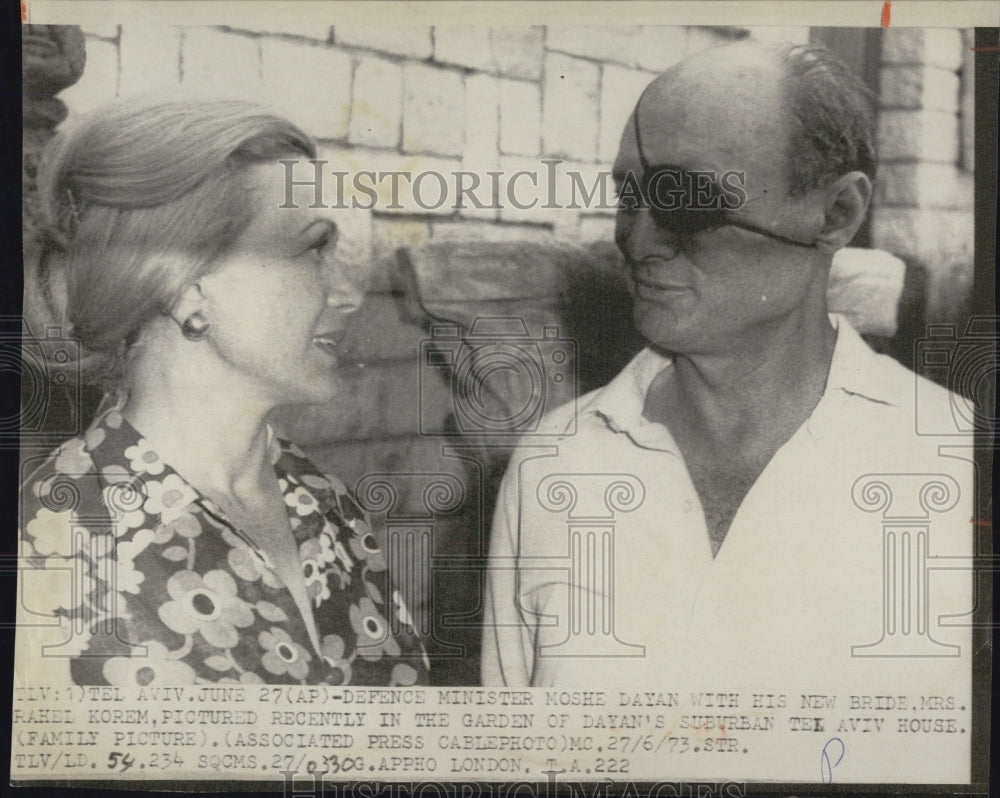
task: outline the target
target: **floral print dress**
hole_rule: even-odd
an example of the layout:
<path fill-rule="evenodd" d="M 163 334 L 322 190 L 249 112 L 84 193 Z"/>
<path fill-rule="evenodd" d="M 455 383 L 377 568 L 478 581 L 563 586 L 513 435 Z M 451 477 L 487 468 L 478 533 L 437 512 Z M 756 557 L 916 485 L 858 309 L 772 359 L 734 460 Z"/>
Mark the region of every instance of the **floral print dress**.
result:
<path fill-rule="evenodd" d="M 188 484 L 114 408 L 100 416 L 84 436 L 61 445 L 25 483 L 22 490 L 23 552 L 31 566 L 73 573 L 47 599 L 69 636 L 55 655 L 69 656 L 73 682 L 90 685 L 222 683 L 404 685 L 428 682 L 428 663 L 403 600 L 387 579 L 386 562 L 365 516 L 340 482 L 319 472 L 297 448 L 272 436 L 269 451 L 284 499 L 318 633 L 317 647 L 291 595 L 262 551 L 232 525 L 218 507 Z"/>

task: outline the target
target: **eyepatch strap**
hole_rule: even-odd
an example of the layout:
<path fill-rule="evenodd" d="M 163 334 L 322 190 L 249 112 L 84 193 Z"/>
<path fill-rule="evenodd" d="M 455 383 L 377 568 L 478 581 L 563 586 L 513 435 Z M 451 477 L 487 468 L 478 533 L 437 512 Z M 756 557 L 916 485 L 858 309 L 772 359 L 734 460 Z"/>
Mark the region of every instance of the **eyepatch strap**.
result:
<path fill-rule="evenodd" d="M 642 101 L 650 89 L 653 84 L 651 82 L 643 91 L 636 105 L 634 115 L 633 113 L 634 130 L 638 152 L 641 164 L 645 173 L 650 172 L 650 165 L 643 151 L 639 120 L 639 114 Z"/>

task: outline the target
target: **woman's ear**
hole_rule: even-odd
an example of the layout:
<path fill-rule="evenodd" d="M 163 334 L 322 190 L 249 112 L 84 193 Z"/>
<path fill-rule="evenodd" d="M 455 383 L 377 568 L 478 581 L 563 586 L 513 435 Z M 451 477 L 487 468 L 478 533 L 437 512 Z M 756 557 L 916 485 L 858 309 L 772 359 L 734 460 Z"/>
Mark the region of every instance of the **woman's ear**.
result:
<path fill-rule="evenodd" d="M 848 245 L 864 221 L 872 191 L 872 181 L 862 172 L 854 171 L 840 177 L 825 190 L 824 222 L 822 230 L 816 240 L 816 247 L 832 253 Z"/>
<path fill-rule="evenodd" d="M 199 283 L 194 283 L 186 288 L 182 293 L 179 299 L 169 313 L 179 327 L 183 327 L 184 322 L 195 314 L 205 315 L 207 304 L 206 299 Z"/>

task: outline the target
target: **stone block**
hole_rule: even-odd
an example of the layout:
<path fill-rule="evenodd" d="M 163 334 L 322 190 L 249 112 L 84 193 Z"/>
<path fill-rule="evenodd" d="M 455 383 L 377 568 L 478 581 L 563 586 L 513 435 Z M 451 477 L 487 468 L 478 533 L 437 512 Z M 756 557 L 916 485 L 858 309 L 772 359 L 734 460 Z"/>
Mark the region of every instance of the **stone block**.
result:
<path fill-rule="evenodd" d="M 579 240 L 584 243 L 595 242 L 610 242 L 614 241 L 615 225 L 615 217 L 607 215 L 601 215 L 581 214 L 579 221 Z"/>
<path fill-rule="evenodd" d="M 616 209 L 616 200 L 615 189 L 610 170 L 603 165 L 566 161 L 556 165 L 555 191 L 556 203 L 561 207 L 580 213 L 613 215 Z"/>
<path fill-rule="evenodd" d="M 927 213 L 916 208 L 877 208 L 872 215 L 872 241 L 874 246 L 905 258 L 917 258 L 924 248 L 925 242 L 920 226 Z"/>
<path fill-rule="evenodd" d="M 495 68 L 491 43 L 491 29 L 482 26 L 436 25 L 433 32 L 434 60 L 441 63 L 457 65 L 484 72 L 490 72 Z"/>
<path fill-rule="evenodd" d="M 506 154 L 532 156 L 537 156 L 540 151 L 541 121 L 541 95 L 538 85 L 534 83 L 502 79 L 499 86 L 500 108 L 500 151 Z"/>
<path fill-rule="evenodd" d="M 464 164 L 469 167 L 478 163 L 487 168 L 495 168 L 497 163 L 498 146 L 500 135 L 500 87 L 496 78 L 483 74 L 466 76 L 464 97 L 465 101 L 464 126 Z"/>
<path fill-rule="evenodd" d="M 359 59 L 354 75 L 353 102 L 350 121 L 349 138 L 350 142 L 369 146 L 395 148 L 400 145 L 402 124 L 402 70 L 400 66 L 389 61 L 375 57 L 363 56 Z"/>
<path fill-rule="evenodd" d="M 368 293 L 361 307 L 347 322 L 345 338 L 338 346 L 338 352 L 343 353 L 343 361 L 353 363 L 374 363 L 391 360 L 417 360 L 419 353 L 419 344 L 426 336 L 423 328 L 410 317 L 400 298 L 389 293 Z"/>
<path fill-rule="evenodd" d="M 961 31 L 957 29 L 941 28 L 912 28 L 890 27 L 883 32 L 882 51 L 882 63 L 887 64 L 921 64 L 939 67 L 953 71 L 957 71 L 961 67 L 963 51 Z"/>
<path fill-rule="evenodd" d="M 331 32 L 330 24 L 317 22 L 299 17 L 293 10 L 282 10 L 281 14 L 269 14 L 265 22 L 258 23 L 247 19 L 241 19 L 238 24 L 227 26 L 235 30 L 249 31 L 254 33 L 292 36 L 325 42 L 329 40 Z"/>
<path fill-rule="evenodd" d="M 182 84 L 199 92 L 232 96 L 256 100 L 261 100 L 262 90 L 260 76 L 260 50 L 257 38 L 207 27 L 188 27 L 183 30 L 181 68 Z"/>
<path fill-rule="evenodd" d="M 267 100 L 316 138 L 332 140 L 347 138 L 351 109 L 352 64 L 350 56 L 332 49 L 303 42 L 263 38 L 260 43 L 262 76 Z"/>
<path fill-rule="evenodd" d="M 897 330 L 897 309 L 903 289 L 906 266 L 900 258 L 886 251 L 856 248 L 843 248 L 834 254 L 827 290 L 827 301 L 830 312 L 844 314 L 850 321 L 853 327 L 861 333 L 889 337 L 895 335 Z"/>
<path fill-rule="evenodd" d="M 880 115 L 877 138 L 879 156 L 882 161 L 901 160 L 919 160 L 943 163 L 956 163 L 959 157 L 959 126 L 957 114 L 952 113 L 926 110 L 922 111 L 888 110 Z"/>
<path fill-rule="evenodd" d="M 599 152 L 599 158 L 602 162 L 610 165 L 616 156 L 624 127 L 636 103 L 644 90 L 656 75 L 652 73 L 628 69 L 612 65 L 604 66 L 602 74 Z"/>
<path fill-rule="evenodd" d="M 961 68 L 964 52 L 962 33 L 962 29 L 946 28 L 929 28 L 924 30 L 924 59 L 928 65 L 940 67 L 947 70 L 956 71 Z"/>
<path fill-rule="evenodd" d="M 428 222 L 388 217 L 375 217 L 373 225 L 373 271 L 371 283 L 371 291 L 391 292 L 395 288 L 392 275 L 396 262 L 396 250 L 400 248 L 416 248 L 427 243 L 431 236 L 431 228 Z"/>
<path fill-rule="evenodd" d="M 882 32 L 882 46 L 881 59 L 883 64 L 904 64 L 919 65 L 923 63 L 924 38 L 922 29 L 916 28 L 890 27 Z"/>
<path fill-rule="evenodd" d="M 137 23 L 131 23 L 122 26 L 119 42 L 119 55 L 121 64 L 120 87 L 119 93 L 124 96 L 154 91 L 175 89 L 180 84 L 180 58 L 182 33 L 180 28 L 175 27 L 144 25 Z"/>
<path fill-rule="evenodd" d="M 965 261 L 948 263 L 944 268 L 937 268 L 928 275 L 926 318 L 927 323 L 946 322 L 953 322 L 963 318 L 968 311 L 968 305 L 973 285 L 973 263 L 971 259 Z"/>
<path fill-rule="evenodd" d="M 431 28 L 426 26 L 408 26 L 388 24 L 381 22 L 376 24 L 357 25 L 352 24 L 336 25 L 333 32 L 334 40 L 337 44 L 366 49 L 419 59 L 429 58 L 433 53 Z"/>
<path fill-rule="evenodd" d="M 403 113 L 403 148 L 406 152 L 461 156 L 463 148 L 463 131 L 465 112 L 463 77 L 457 72 L 422 64 L 410 63 L 403 67 L 404 98 Z"/>
<path fill-rule="evenodd" d="M 975 43 L 974 31 L 966 30 L 963 34 L 963 63 L 960 75 L 961 79 L 960 97 L 961 151 L 961 165 L 964 170 L 972 173 L 975 169 L 975 54 L 971 49 Z"/>
<path fill-rule="evenodd" d="M 898 256 L 913 259 L 925 265 L 929 273 L 954 263 L 972 262 L 974 238 L 973 215 L 971 211 L 916 208 L 877 208 L 872 217 L 872 234 L 873 244 Z"/>
<path fill-rule="evenodd" d="M 83 114 L 112 100 L 117 96 L 119 89 L 119 55 L 117 43 L 86 37 L 86 62 L 82 76 L 77 83 L 63 90 L 58 96 L 64 102 L 72 115 Z"/>
<path fill-rule="evenodd" d="M 550 51 L 554 51 L 605 62 L 611 62 L 629 66 L 636 66 L 638 55 L 638 43 L 642 30 L 639 26 L 579 26 L 549 25 L 546 34 L 546 48 Z"/>
<path fill-rule="evenodd" d="M 353 147 L 327 149 L 330 162 L 325 168 L 347 173 L 342 179 L 347 204 L 356 208 L 366 208 L 380 214 L 425 214 L 450 215 L 454 213 L 456 173 L 462 170 L 459 159 L 446 159 L 423 155 L 414 155 L 382 150 Z M 336 196 L 336 191 L 331 191 L 331 196 Z M 310 190 L 307 185 L 302 191 Z"/>
<path fill-rule="evenodd" d="M 960 87 L 959 75 L 954 72 L 936 67 L 912 65 L 885 66 L 881 72 L 880 81 L 881 108 L 939 110 L 953 113 L 959 109 Z"/>
<path fill-rule="evenodd" d="M 111 40 L 117 39 L 119 34 L 120 27 L 117 23 L 109 22 L 101 22 L 94 19 L 79 24 L 81 29 L 87 36 Z"/>
<path fill-rule="evenodd" d="M 284 409 L 274 415 L 279 425 L 293 441 L 308 441 L 315 445 L 347 440 L 360 440 L 417 434 L 419 408 L 414 399 L 418 395 L 420 386 L 416 359 L 411 362 L 397 361 L 367 364 L 363 367 L 356 365 L 338 366 L 336 395 L 332 401 L 324 404 Z"/>
<path fill-rule="evenodd" d="M 525 241 L 531 243 L 544 243 L 552 240 L 552 233 L 545 228 L 531 224 L 488 224 L 477 221 L 453 220 L 436 220 L 431 223 L 431 233 L 433 242 L 473 242 L 477 241 L 494 242 L 508 242 Z"/>
<path fill-rule="evenodd" d="M 880 95 L 882 103 L 882 109 L 921 109 L 922 101 L 924 77 L 924 68 L 920 65 L 912 65 L 892 65 L 883 67 L 880 74 Z"/>
<path fill-rule="evenodd" d="M 640 68 L 657 72 L 664 71 L 686 57 L 688 33 L 687 28 L 680 26 L 675 26 L 655 25 L 657 26 L 643 26 L 638 39 L 637 63 Z"/>
<path fill-rule="evenodd" d="M 518 26 L 516 27 L 492 27 L 490 32 L 494 67 L 497 73 L 510 78 L 536 81 L 541 79 L 544 51 L 545 29 L 541 26 Z"/>
<path fill-rule="evenodd" d="M 543 101 L 543 153 L 593 162 L 597 156 L 599 89 L 600 68 L 591 62 L 557 53 L 550 53 L 546 56 Z"/>
<path fill-rule="evenodd" d="M 878 206 L 895 206 L 964 209 L 971 209 L 974 202 L 972 176 L 952 164 L 887 162 L 880 165 L 875 187 L 875 201 Z"/>
<path fill-rule="evenodd" d="M 498 212 L 491 179 L 487 172 L 497 170 L 499 163 L 499 146 L 501 115 L 500 108 L 500 91 L 497 79 L 490 75 L 477 74 L 465 76 L 465 137 L 462 169 L 470 174 L 463 185 L 469 187 L 471 195 L 463 196 L 461 214 L 470 217 L 496 219 Z M 487 207 L 476 208 L 476 201 Z"/>
<path fill-rule="evenodd" d="M 501 221 L 515 223 L 554 224 L 558 211 L 555 198 L 549 188 L 555 167 L 550 167 L 537 158 L 501 155 L 500 162 L 499 200 Z"/>

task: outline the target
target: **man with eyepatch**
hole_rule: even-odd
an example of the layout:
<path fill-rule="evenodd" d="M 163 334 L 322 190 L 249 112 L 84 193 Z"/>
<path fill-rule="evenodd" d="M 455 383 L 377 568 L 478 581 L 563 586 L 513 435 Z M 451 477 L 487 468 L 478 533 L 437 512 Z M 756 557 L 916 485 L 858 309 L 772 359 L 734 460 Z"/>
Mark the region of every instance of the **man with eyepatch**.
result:
<path fill-rule="evenodd" d="M 852 240 L 865 218 L 875 173 L 874 127 L 864 90 L 846 67 L 819 47 L 739 44 L 696 54 L 652 81 L 625 126 L 613 172 L 620 192 L 615 235 L 634 284 L 634 321 L 650 344 L 608 385 L 551 414 L 542 424 L 558 452 L 526 445 L 515 454 L 501 488 L 491 541 L 481 675 L 487 685 L 616 687 L 705 690 L 740 692 L 745 709 L 756 694 L 822 693 L 924 690 L 956 698 L 955 707 L 970 707 L 970 647 L 971 573 L 969 560 L 957 559 L 955 570 L 933 572 L 900 564 L 899 557 L 971 555 L 971 453 L 940 457 L 937 445 L 964 439 L 922 436 L 915 428 L 915 404 L 949 430 L 953 396 L 870 349 L 844 318 L 828 314 L 825 292 L 833 254 Z M 930 510 L 920 486 L 939 474 L 948 500 Z M 893 506 L 878 511 L 878 474 L 885 474 Z M 882 530 L 894 512 L 912 526 Z M 968 740 L 943 742 L 967 753 Z"/>

